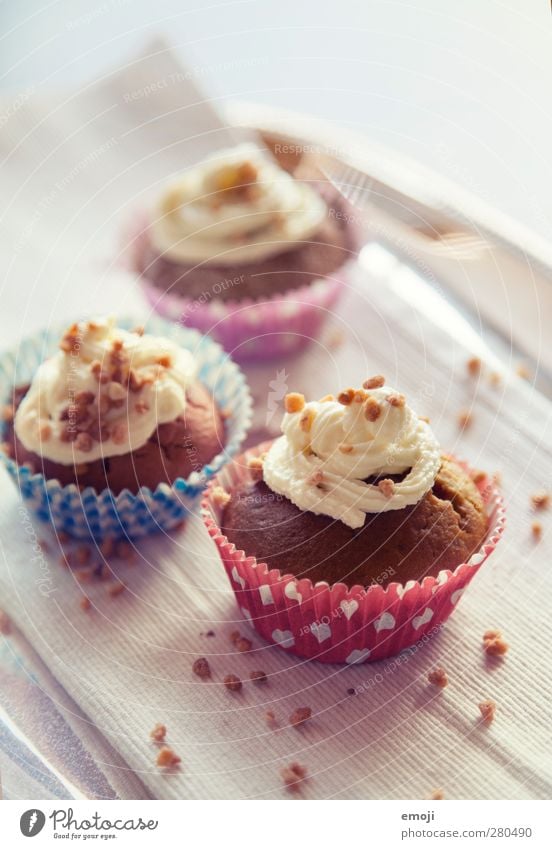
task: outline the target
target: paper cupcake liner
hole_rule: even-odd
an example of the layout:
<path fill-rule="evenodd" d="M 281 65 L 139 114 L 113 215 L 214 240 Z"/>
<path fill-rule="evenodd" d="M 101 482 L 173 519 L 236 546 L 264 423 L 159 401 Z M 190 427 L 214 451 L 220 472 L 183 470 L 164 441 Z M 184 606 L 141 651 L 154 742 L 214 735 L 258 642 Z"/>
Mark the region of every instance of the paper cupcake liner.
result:
<path fill-rule="evenodd" d="M 467 585 L 495 548 L 503 532 L 505 517 L 502 496 L 488 478 L 479 485 L 489 520 L 489 531 L 483 544 L 467 563 L 460 564 L 454 571 L 442 570 L 439 574 L 403 584 L 392 582 L 384 588 L 380 585 L 348 587 L 344 584 L 313 583 L 307 578 L 299 579 L 269 568 L 230 543 L 219 527 L 222 509 L 212 495 L 216 484 L 231 492 L 250 479 L 246 461 L 268 449 L 268 442 L 253 449 L 226 467 L 209 486 L 202 502 L 202 518 L 217 547 L 243 616 L 263 638 L 300 657 L 330 663 L 352 664 L 383 659 L 397 654 L 412 645 L 425 642 L 437 632 L 453 611 Z M 458 461 L 469 472 L 468 464 Z"/>
<path fill-rule="evenodd" d="M 212 337 L 239 361 L 277 358 L 299 351 L 319 336 L 323 324 L 344 290 L 350 275 L 352 259 L 330 275 L 294 289 L 265 298 L 247 298 L 237 301 L 223 301 L 214 294 L 204 293 L 193 300 L 175 292 L 165 291 L 155 284 L 142 272 L 139 257 L 148 238 L 146 219 L 138 217 L 133 236 L 130 228 L 125 241 L 133 246 L 127 257 L 127 264 L 130 270 L 139 275 L 140 284 L 151 307 L 164 318 L 195 328 Z M 229 268 L 228 277 L 235 272 Z"/>
<path fill-rule="evenodd" d="M 146 330 L 154 335 L 165 336 L 192 351 L 197 360 L 199 381 L 210 390 L 219 408 L 227 410 L 225 449 L 199 471 L 193 472 L 187 479 L 177 478 L 172 485 L 163 483 L 153 490 L 142 486 L 136 495 L 127 489 L 116 495 L 108 488 L 100 492 L 90 487 L 81 490 L 74 484 L 62 486 L 58 480 L 47 480 L 43 475 L 18 464 L 0 450 L 0 455 L 26 503 L 41 519 L 51 521 L 56 529 L 75 537 L 100 539 L 126 537 L 136 538 L 160 530 L 166 531 L 180 524 L 196 503 L 207 482 L 220 471 L 225 462 L 239 451 L 251 420 L 251 397 L 243 374 L 220 346 L 192 329 L 183 328 L 155 317 L 146 323 Z M 0 357 L 0 398 L 5 404 L 11 397 L 14 386 L 29 382 L 40 363 L 57 349 L 63 329 L 58 327 L 23 340 L 15 350 Z M 140 322 L 134 320 L 120 320 L 121 327 L 130 328 Z"/>

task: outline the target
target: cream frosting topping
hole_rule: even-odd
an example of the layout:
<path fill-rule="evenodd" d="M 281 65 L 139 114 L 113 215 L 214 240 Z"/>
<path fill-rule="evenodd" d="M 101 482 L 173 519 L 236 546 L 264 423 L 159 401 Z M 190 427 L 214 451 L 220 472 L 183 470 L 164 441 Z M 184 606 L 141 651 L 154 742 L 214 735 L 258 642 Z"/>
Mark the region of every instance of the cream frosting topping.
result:
<path fill-rule="evenodd" d="M 127 331 L 116 327 L 114 318 L 110 318 L 75 324 L 64 335 L 58 352 L 44 362 L 37 370 L 27 393 L 17 409 L 14 424 L 16 435 L 26 448 L 47 459 L 65 465 L 84 463 L 106 457 L 125 454 L 144 445 L 159 424 L 172 421 L 184 412 L 186 405 L 186 388 L 195 377 L 196 367 L 193 355 L 172 341 L 135 331 Z"/>
<path fill-rule="evenodd" d="M 314 235 L 326 215 L 326 206 L 320 197 L 308 184 L 296 180 L 285 171 L 266 153 L 249 143 L 221 152 L 191 168 L 166 189 L 155 211 L 152 226 L 152 240 L 157 250 L 167 258 L 184 263 L 206 262 L 226 266 L 260 260 L 284 250 L 292 243 L 308 239 Z"/>
<path fill-rule="evenodd" d="M 329 516 L 353 528 L 362 528 L 367 514 L 400 509 L 418 503 L 432 487 L 441 463 L 441 450 L 436 438 L 427 422 L 419 418 L 405 402 L 404 397 L 389 387 L 377 385 L 370 389 L 347 390 L 335 399 L 331 396 L 318 402 L 305 403 L 301 395 L 286 396 L 286 410 L 282 424 L 283 435 L 274 441 L 263 461 L 263 476 L 266 483 L 273 491 L 286 497 L 302 510 Z M 404 478 L 396 483 L 386 476 L 404 474 Z M 367 478 L 378 478 L 377 483 L 365 483 Z"/>

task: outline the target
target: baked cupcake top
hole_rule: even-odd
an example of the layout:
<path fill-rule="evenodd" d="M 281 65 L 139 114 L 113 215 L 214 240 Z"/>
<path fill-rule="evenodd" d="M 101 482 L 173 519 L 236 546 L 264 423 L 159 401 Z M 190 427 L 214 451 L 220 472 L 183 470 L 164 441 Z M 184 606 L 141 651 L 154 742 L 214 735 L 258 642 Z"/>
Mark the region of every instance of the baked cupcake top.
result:
<path fill-rule="evenodd" d="M 245 144 L 221 152 L 188 170 L 165 190 L 156 209 L 152 226 L 152 240 L 156 249 L 167 258 L 182 263 L 203 263 L 229 266 L 262 260 L 289 248 L 290 244 L 313 237 L 326 215 L 326 206 L 317 193 L 306 183 L 298 181 L 285 171 L 267 154 L 253 145 Z"/>
<path fill-rule="evenodd" d="M 73 324 L 62 337 L 59 351 L 43 363 L 37 370 L 27 393 L 18 406 L 14 421 L 15 433 L 26 449 L 57 463 L 70 465 L 128 453 L 144 445 L 158 425 L 173 421 L 184 412 L 186 405 L 186 390 L 197 374 L 193 355 L 170 340 L 145 334 L 139 329 L 128 331 L 116 327 L 114 317 Z"/>
<path fill-rule="evenodd" d="M 387 386 L 383 377 L 378 375 L 366 381 L 361 389 L 347 389 L 336 397 L 328 396 L 318 401 L 306 403 L 304 397 L 297 393 L 288 394 L 285 401 L 286 411 L 282 424 L 283 435 L 272 444 L 263 461 L 263 477 L 270 489 L 284 496 L 301 509 L 334 518 L 354 529 L 364 526 L 366 514 L 398 510 L 418 503 L 431 488 L 441 465 L 441 452 L 439 444 L 428 423 L 417 416 L 406 403 L 404 396 Z M 401 480 L 394 480 L 389 476 L 402 476 Z"/>

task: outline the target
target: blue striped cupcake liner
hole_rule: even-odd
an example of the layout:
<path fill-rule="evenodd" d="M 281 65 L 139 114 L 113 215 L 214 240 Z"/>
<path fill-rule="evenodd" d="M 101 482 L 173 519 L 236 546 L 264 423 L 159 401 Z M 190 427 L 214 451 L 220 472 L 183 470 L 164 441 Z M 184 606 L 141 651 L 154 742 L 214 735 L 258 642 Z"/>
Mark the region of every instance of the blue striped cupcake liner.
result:
<path fill-rule="evenodd" d="M 187 478 L 177 478 L 171 485 L 163 483 L 153 490 L 142 486 L 136 495 L 127 489 L 116 495 L 108 488 L 98 493 L 92 486 L 81 490 L 74 484 L 63 486 L 56 480 L 49 480 L 25 466 L 20 466 L 1 450 L 0 455 L 28 507 L 42 520 L 49 520 L 58 532 L 62 531 L 76 538 L 102 540 L 108 538 L 135 538 L 159 531 L 167 531 L 179 525 L 196 505 L 198 497 L 206 485 L 220 470 L 229 459 L 238 453 L 250 425 L 252 410 L 251 396 L 243 373 L 218 344 L 195 330 L 153 317 L 144 324 L 146 332 L 173 340 L 193 353 L 198 365 L 198 379 L 212 394 L 219 408 L 227 411 L 225 449 L 199 471 L 195 471 Z M 44 331 L 22 341 L 15 350 L 0 356 L 0 403 L 10 402 L 14 387 L 30 382 L 38 366 L 58 349 L 64 326 Z M 142 321 L 123 319 L 118 321 L 119 326 L 129 329 Z"/>

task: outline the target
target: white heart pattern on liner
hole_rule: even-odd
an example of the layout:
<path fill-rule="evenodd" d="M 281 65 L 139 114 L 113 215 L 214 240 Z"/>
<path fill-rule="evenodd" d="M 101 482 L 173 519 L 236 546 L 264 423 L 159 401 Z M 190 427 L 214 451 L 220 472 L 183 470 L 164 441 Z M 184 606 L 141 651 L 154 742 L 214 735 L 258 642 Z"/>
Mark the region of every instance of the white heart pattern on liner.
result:
<path fill-rule="evenodd" d="M 231 576 L 235 582 L 239 584 L 242 588 L 242 590 L 245 586 L 245 579 L 240 576 L 238 572 L 236 567 L 233 567 L 231 574 Z"/>
<path fill-rule="evenodd" d="M 351 652 L 346 659 L 346 664 L 353 664 L 360 663 L 367 659 L 370 655 L 370 650 L 366 649 L 360 650 L 356 649 Z"/>
<path fill-rule="evenodd" d="M 292 600 L 296 600 L 299 604 L 302 600 L 302 595 L 297 589 L 295 582 L 291 581 L 286 585 L 284 592 L 287 597 Z"/>
<path fill-rule="evenodd" d="M 468 563 L 468 565 L 473 567 L 481 564 L 485 558 L 485 554 L 481 553 L 475 553 L 470 559 Z"/>
<path fill-rule="evenodd" d="M 462 595 L 464 591 L 464 589 L 462 588 L 455 591 L 451 594 L 450 600 L 453 605 L 456 605 Z"/>
<path fill-rule="evenodd" d="M 285 648 L 288 648 L 294 645 L 295 641 L 293 636 L 290 631 L 284 631 L 277 629 L 272 632 L 272 639 L 281 646 Z"/>
<path fill-rule="evenodd" d="M 331 630 L 328 624 L 324 623 L 319 623 L 313 622 L 309 627 L 309 629 L 318 640 L 319 644 L 331 637 Z"/>
<path fill-rule="evenodd" d="M 402 599 L 404 595 L 416 585 L 416 581 L 412 580 L 407 582 L 404 586 L 399 584 L 397 587 L 397 595 Z"/>
<path fill-rule="evenodd" d="M 260 597 L 263 605 L 269 605 L 274 604 L 274 600 L 272 594 L 270 586 L 266 585 L 261 585 L 259 588 Z"/>
<path fill-rule="evenodd" d="M 250 611 L 245 608 L 241 607 L 241 611 L 246 619 L 250 622 L 252 622 L 253 618 L 250 612 Z"/>
<path fill-rule="evenodd" d="M 353 614 L 358 610 L 359 606 L 357 600 L 343 600 L 340 604 L 340 608 L 348 620 L 350 620 Z"/>
<path fill-rule="evenodd" d="M 374 627 L 377 632 L 394 628 L 396 623 L 393 615 L 385 611 L 378 619 L 374 621 Z"/>
<path fill-rule="evenodd" d="M 428 623 L 432 620 L 433 615 L 433 611 L 430 607 L 426 608 L 422 614 L 414 618 L 412 622 L 413 628 L 417 630 L 424 625 Z"/>

